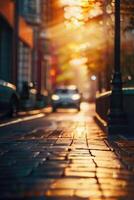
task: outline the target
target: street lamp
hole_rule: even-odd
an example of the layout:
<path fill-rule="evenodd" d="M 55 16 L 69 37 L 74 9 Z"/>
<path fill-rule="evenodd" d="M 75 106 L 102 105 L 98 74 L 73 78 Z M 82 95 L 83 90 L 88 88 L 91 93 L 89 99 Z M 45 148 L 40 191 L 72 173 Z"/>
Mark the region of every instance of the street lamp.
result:
<path fill-rule="evenodd" d="M 108 115 L 108 133 L 111 134 L 118 134 L 123 133 L 125 132 L 127 127 L 126 123 L 126 119 L 125 114 L 123 108 L 123 100 L 122 81 L 121 73 L 120 60 L 120 39 L 121 41 L 120 32 L 120 0 L 115 0 L 115 32 L 114 51 L 114 72 L 112 82 L 112 90 L 110 98 L 110 107 Z"/>

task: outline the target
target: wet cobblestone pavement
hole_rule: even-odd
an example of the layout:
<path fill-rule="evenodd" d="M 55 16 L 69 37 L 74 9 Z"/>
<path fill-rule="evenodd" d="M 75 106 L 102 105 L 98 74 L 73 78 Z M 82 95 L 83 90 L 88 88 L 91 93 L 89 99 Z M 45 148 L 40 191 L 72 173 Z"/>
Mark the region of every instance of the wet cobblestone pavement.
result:
<path fill-rule="evenodd" d="M 112 142 L 107 139 L 107 137 L 99 128 L 95 123 L 92 118 L 87 119 L 82 116 L 82 119 L 78 120 L 81 114 L 76 115 L 76 117 L 64 121 L 64 117 L 60 113 L 50 116 L 50 119 L 59 117 L 55 127 L 36 129 L 28 134 L 24 134 L 20 136 L 8 137 L 0 140 L 0 199 L 36 199 L 41 200 L 45 199 L 56 200 L 77 200 L 81 199 L 86 200 L 102 200 L 106 199 L 111 200 L 134 200 L 134 141 L 127 142 L 123 139 L 118 141 Z"/>

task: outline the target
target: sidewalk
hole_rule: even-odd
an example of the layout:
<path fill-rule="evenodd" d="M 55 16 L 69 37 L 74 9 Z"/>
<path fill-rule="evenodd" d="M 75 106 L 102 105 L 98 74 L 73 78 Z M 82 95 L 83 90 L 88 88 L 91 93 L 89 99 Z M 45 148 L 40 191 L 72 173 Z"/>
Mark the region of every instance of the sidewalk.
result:
<path fill-rule="evenodd" d="M 124 138 L 121 139 L 121 138 L 116 141 L 112 142 L 113 141 L 109 141 L 114 148 L 116 152 L 116 153 L 119 157 L 124 166 L 128 169 L 134 172 L 134 137 L 130 139 L 128 137 L 128 139 L 124 137 Z"/>
<path fill-rule="evenodd" d="M 58 123 L 58 128 L 54 130 L 41 129 L 40 131 L 36 131 L 20 137 L 16 137 L 0 140 L 0 199 L 10 199 L 14 200 L 25 199 L 33 199 L 44 200 L 48 199 L 53 200 L 110 200 L 134 200 L 134 194 L 134 141 L 129 141 L 123 140 L 113 142 L 113 141 L 107 139 L 107 135 L 101 131 L 91 117 L 88 121 L 84 120 L 80 121 L 62 121 Z"/>

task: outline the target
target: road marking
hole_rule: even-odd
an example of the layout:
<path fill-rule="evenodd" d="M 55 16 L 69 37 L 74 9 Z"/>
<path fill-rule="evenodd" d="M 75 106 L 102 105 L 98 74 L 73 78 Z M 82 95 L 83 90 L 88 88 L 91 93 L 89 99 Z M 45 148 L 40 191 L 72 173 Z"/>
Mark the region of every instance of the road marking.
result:
<path fill-rule="evenodd" d="M 25 117 L 21 118 L 8 122 L 0 124 L 0 128 L 3 127 L 18 123 L 27 121 L 35 119 L 41 118 L 45 116 L 45 114 L 42 113 L 32 116 Z"/>

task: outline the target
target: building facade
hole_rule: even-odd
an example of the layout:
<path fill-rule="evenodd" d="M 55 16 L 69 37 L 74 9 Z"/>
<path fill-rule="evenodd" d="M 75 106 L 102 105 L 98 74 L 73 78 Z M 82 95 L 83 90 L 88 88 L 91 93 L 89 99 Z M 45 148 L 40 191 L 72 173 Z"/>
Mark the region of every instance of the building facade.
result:
<path fill-rule="evenodd" d="M 38 45 L 39 33 L 39 29 L 41 21 L 41 0 L 19 0 L 19 12 L 21 16 L 25 19 L 28 25 L 32 28 L 33 32 L 33 47 L 31 51 L 27 46 L 20 43 L 19 48 L 19 60 L 20 64 L 19 71 L 20 82 L 19 84 L 21 89 L 22 84 L 22 80 L 26 82 L 34 82 L 38 84 Z"/>
<path fill-rule="evenodd" d="M 27 24 L 25 19 L 18 13 L 20 12 L 16 12 L 16 2 L 11 0 L 6 0 L 4 1 L 0 0 L 0 24 L 1 28 L 0 35 L 0 79 L 2 79 L 15 84 L 15 85 L 20 87 L 21 78 L 20 73 L 20 64 L 22 61 L 22 59 L 20 55 L 18 57 L 19 48 L 19 44 L 20 44 L 29 50 L 27 61 L 29 63 L 31 58 L 30 55 L 31 50 L 32 52 L 33 44 L 33 31 L 31 27 Z M 17 53 L 17 63 L 14 62 L 16 55 L 15 50 Z M 17 16 L 17 20 L 16 21 L 15 16 Z M 16 22 L 18 23 L 16 28 Z M 17 13 L 19 15 L 14 15 Z M 18 34 L 16 36 L 15 32 L 16 33 Z M 15 65 L 17 66 L 15 68 L 14 64 Z"/>

